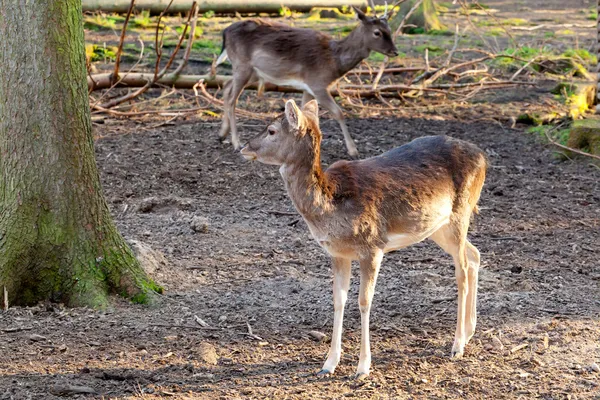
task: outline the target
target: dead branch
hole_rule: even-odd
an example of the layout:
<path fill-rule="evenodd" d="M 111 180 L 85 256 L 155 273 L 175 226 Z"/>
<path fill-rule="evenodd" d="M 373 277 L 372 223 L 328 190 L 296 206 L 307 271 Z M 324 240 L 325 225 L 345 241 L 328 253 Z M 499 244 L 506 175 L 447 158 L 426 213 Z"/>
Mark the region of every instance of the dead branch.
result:
<path fill-rule="evenodd" d="M 113 76 L 113 82 L 117 82 L 119 75 L 119 70 L 122 51 L 125 37 L 127 28 L 135 2 L 135 0 L 131 0 L 123 26 L 121 32 L 119 43 L 115 59 L 115 66 Z"/>
<path fill-rule="evenodd" d="M 155 75 L 153 79 L 148 81 L 146 84 L 136 91 L 110 101 L 101 105 L 100 108 L 107 109 L 137 97 L 145 92 L 158 80 L 164 76 L 170 67 L 182 44 L 190 24 L 190 20 L 196 9 L 196 2 L 194 2 L 187 19 L 186 24 L 177 44 L 172 54 L 167 63 L 159 73 Z M 160 61 L 157 56 L 156 66 Z"/>

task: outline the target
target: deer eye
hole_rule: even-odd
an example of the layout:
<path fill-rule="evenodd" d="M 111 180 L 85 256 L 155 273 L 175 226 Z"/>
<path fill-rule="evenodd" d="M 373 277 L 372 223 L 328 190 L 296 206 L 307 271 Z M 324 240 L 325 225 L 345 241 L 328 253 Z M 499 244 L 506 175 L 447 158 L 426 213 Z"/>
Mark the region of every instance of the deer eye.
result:
<path fill-rule="evenodd" d="M 277 131 L 274 127 L 270 126 L 267 130 L 269 135 L 273 135 L 277 133 Z"/>
<path fill-rule="evenodd" d="M 377 30 L 376 29 L 373 33 L 375 37 L 381 37 L 382 34 L 381 31 Z"/>

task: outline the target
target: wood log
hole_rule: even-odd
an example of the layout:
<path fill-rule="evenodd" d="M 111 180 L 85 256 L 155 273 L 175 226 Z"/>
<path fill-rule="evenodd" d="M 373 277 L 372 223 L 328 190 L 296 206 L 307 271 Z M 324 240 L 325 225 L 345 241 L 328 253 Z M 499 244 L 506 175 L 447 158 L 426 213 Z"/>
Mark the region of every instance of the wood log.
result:
<path fill-rule="evenodd" d="M 314 0 L 290 0 L 286 1 L 276 0 L 259 0 L 255 1 L 239 0 L 202 0 L 198 2 L 199 12 L 202 13 L 209 11 L 213 11 L 217 14 L 233 14 L 237 12 L 242 14 L 261 13 L 269 13 L 274 14 L 279 12 L 283 5 L 288 8 L 294 11 L 307 12 L 316 7 L 324 5 Z M 83 10 L 88 12 L 99 11 L 117 13 L 127 13 L 131 0 L 82 0 Z M 143 10 L 148 10 L 152 14 L 158 14 L 165 10 L 171 0 L 136 0 L 134 9 L 138 11 Z M 366 9 L 367 4 L 367 0 L 332 0 L 327 2 L 327 7 L 332 7 L 339 8 L 343 6 L 353 6 Z M 174 0 L 168 12 L 171 13 L 187 13 L 191 7 L 194 0 Z"/>

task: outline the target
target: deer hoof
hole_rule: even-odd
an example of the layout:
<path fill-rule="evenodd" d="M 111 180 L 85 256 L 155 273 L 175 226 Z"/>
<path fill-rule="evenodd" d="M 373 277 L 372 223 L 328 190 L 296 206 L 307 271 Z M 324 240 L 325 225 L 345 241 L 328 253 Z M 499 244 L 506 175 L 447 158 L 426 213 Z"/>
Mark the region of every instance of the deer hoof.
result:
<path fill-rule="evenodd" d="M 318 377 L 322 377 L 332 375 L 332 372 L 326 369 L 322 369 L 316 374 Z"/>
<path fill-rule="evenodd" d="M 463 357 L 464 353 L 462 350 L 452 350 L 451 354 L 451 358 L 455 360 L 460 359 Z"/>
<path fill-rule="evenodd" d="M 356 373 L 354 376 L 354 380 L 358 381 L 362 381 L 368 378 L 369 374 L 368 373 L 364 373 L 360 372 L 362 373 Z"/>

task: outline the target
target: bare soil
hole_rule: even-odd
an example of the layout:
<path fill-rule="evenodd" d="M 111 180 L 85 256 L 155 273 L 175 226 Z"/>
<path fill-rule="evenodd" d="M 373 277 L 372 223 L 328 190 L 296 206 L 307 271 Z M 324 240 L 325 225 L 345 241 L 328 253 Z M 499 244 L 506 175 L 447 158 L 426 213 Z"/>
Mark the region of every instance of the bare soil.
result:
<path fill-rule="evenodd" d="M 216 142 L 214 124 L 191 123 L 145 131 L 129 124 L 98 127 L 106 136 L 97 142 L 97 155 L 104 187 L 119 227 L 127 238 L 143 241 L 166 255 L 168 262 L 152 274 L 168 290 L 154 307 L 136 306 L 117 301 L 113 310 L 65 309 L 57 305 L 10 309 L 0 314 L 0 385 L 3 399 L 53 399 L 61 385 L 88 386 L 105 398 L 327 398 L 568 398 L 598 398 L 600 375 L 592 370 L 594 362 L 599 363 L 600 264 L 597 257 L 600 240 L 600 170 L 582 161 L 557 163 L 552 151 L 537 144 L 534 136 L 488 123 L 468 123 L 400 118 L 396 119 L 352 119 L 348 123 L 364 156 L 371 156 L 422 135 L 445 134 L 473 141 L 488 153 L 491 165 L 481 201 L 481 213 L 472 224 L 470 238 L 482 253 L 478 329 L 462 360 L 449 360 L 456 310 L 452 260 L 428 241 L 386 256 L 374 301 L 372 320 L 373 373 L 365 383 L 350 380 L 357 363 L 360 329 L 356 300 L 358 283 L 354 278 L 346 316 L 343 359 L 335 376 L 319 380 L 315 375 L 327 353 L 328 342 L 314 342 L 307 332 L 317 330 L 329 334 L 333 316 L 328 258 L 313 240 L 286 195 L 276 168 L 246 162 L 228 146 Z M 345 152 L 335 121 L 323 120 L 325 164 L 343 157 Z M 258 125 L 244 131 L 246 137 L 259 130 Z M 204 329 L 196 322 L 195 315 L 208 324 Z"/>

